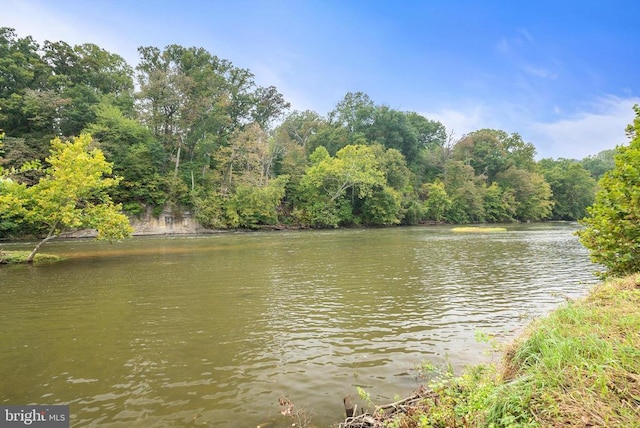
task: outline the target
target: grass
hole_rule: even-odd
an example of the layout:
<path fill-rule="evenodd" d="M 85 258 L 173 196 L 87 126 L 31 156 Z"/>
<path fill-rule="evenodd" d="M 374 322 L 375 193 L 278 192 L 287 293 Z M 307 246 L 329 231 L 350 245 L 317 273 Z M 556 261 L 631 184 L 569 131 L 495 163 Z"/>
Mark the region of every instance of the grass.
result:
<path fill-rule="evenodd" d="M 488 227 L 470 226 L 468 227 L 456 227 L 452 229 L 452 232 L 459 233 L 482 233 L 503 232 L 507 232 L 507 229 L 503 227 Z"/>
<path fill-rule="evenodd" d="M 545 318 L 535 321 L 519 339 L 504 349 L 502 364 L 470 367 L 459 377 L 447 371 L 429 385 L 438 394 L 399 419 L 387 422 L 385 426 L 399 428 L 466 426 L 499 427 L 583 427 L 587 426 L 618 427 L 640 427 L 640 275 L 609 281 L 594 288 L 586 298 L 568 303 Z"/>
<path fill-rule="evenodd" d="M 0 250 L 0 264 L 18 264 L 25 263 L 31 251 L 6 251 Z M 53 262 L 57 261 L 62 260 L 62 257 L 57 256 L 49 254 L 37 253 L 34 259 L 34 263 Z"/>

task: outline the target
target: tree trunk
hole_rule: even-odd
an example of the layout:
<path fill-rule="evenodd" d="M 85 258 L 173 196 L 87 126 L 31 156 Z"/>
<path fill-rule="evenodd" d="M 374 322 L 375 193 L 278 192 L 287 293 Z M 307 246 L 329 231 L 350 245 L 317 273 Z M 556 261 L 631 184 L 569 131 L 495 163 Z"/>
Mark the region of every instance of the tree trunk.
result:
<path fill-rule="evenodd" d="M 41 241 L 40 241 L 32 251 L 28 257 L 26 261 L 28 263 L 33 263 L 34 258 L 36 254 L 43 245 L 50 240 L 56 237 L 55 233 L 54 233 L 58 223 L 55 223 L 51 228 L 47 236 Z"/>
<path fill-rule="evenodd" d="M 179 168 L 181 151 L 182 143 L 182 137 L 180 136 L 178 148 L 177 152 L 176 159 L 174 174 L 174 178 L 176 178 L 178 176 L 178 172 Z"/>

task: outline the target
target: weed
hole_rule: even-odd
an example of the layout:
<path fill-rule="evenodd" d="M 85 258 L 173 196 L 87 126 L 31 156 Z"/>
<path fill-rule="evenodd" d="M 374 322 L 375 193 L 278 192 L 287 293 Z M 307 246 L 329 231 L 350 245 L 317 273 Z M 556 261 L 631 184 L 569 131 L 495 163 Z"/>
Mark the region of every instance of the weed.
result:
<path fill-rule="evenodd" d="M 292 403 L 289 399 L 280 396 L 279 400 L 279 404 L 281 408 L 280 413 L 284 416 L 291 418 L 292 422 L 291 427 L 304 428 L 311 427 L 312 425 L 311 417 L 305 410 L 298 407 Z"/>

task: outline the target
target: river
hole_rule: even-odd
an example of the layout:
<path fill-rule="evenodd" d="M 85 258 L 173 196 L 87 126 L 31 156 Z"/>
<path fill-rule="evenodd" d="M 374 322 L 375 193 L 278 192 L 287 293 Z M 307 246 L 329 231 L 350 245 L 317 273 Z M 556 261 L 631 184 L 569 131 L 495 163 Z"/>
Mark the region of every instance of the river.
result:
<path fill-rule="evenodd" d="M 504 233 L 454 233 L 446 226 L 317 231 L 233 232 L 202 236 L 140 237 L 113 244 L 82 239 L 51 241 L 42 251 L 67 257 L 64 261 L 51 264 L 0 266 L 0 404 L 70 404 L 72 427 L 253 427 L 265 423 L 281 428 L 291 421 L 280 414 L 279 398 L 283 396 L 307 412 L 317 427 L 329 427 L 343 417 L 342 397 L 348 393 L 357 398 L 356 386 L 368 391 L 373 402 L 381 404 L 411 393 L 420 383 L 414 368 L 424 361 L 456 367 L 488 360 L 487 345 L 475 341 L 477 331 L 508 341 L 534 317 L 547 313 L 567 298 L 581 297 L 595 280 L 587 252 L 572 233 L 579 227 L 574 223 L 507 225 Z M 2 243 L 0 249 L 27 249 L 32 243 Z"/>

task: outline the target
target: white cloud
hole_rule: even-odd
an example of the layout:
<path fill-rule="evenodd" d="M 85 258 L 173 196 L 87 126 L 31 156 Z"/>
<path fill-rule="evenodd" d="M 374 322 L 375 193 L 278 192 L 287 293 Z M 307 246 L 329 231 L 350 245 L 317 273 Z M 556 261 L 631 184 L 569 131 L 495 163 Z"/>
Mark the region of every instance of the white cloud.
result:
<path fill-rule="evenodd" d="M 565 113 L 557 106 L 553 107 L 557 116 L 563 115 L 558 119 L 551 121 L 536 120 L 533 112 L 521 106 L 505 103 L 497 103 L 490 105 L 479 103 L 468 103 L 461 107 L 450 107 L 429 111 L 423 111 L 419 113 L 430 119 L 440 121 L 450 131 L 454 131 L 454 138 L 457 139 L 470 132 L 485 128 L 499 129 L 509 133 L 518 132 L 524 141 L 532 143 L 536 148 L 538 158 L 564 158 L 581 159 L 628 142 L 625 131 L 626 126 L 632 122 L 634 117 L 633 104 L 640 104 L 640 98 L 621 98 L 613 96 L 606 96 L 598 99 L 570 115 Z"/>
<path fill-rule="evenodd" d="M 470 132 L 485 128 L 491 127 L 493 122 L 489 110 L 484 106 L 479 103 L 474 105 L 468 105 L 459 109 L 447 108 L 443 108 L 439 110 L 427 112 L 418 112 L 423 116 L 431 120 L 435 120 L 441 122 L 446 128 L 449 133 L 454 132 L 454 139 L 457 139 Z"/>
<path fill-rule="evenodd" d="M 610 96 L 598 100 L 590 105 L 583 111 L 572 116 L 552 122 L 538 122 L 530 124 L 527 128 L 526 134 L 537 148 L 540 157 L 565 158 L 581 159 L 587 156 L 594 155 L 601 151 L 615 148 L 617 145 L 626 144 L 628 140 L 625 134 L 625 127 L 632 122 L 634 117 L 632 106 L 640 103 L 640 98 L 621 98 Z"/>
<path fill-rule="evenodd" d="M 524 64 L 520 66 L 524 72 L 528 74 L 536 77 L 555 80 L 558 76 L 557 73 L 552 71 L 547 68 L 531 65 L 533 64 Z"/>
<path fill-rule="evenodd" d="M 513 54 L 522 49 L 526 45 L 530 45 L 534 43 L 534 39 L 532 35 L 524 28 L 517 28 L 516 31 L 517 34 L 509 37 L 505 37 L 501 38 L 495 46 L 495 49 L 500 53 L 505 55 L 509 54 Z"/>

